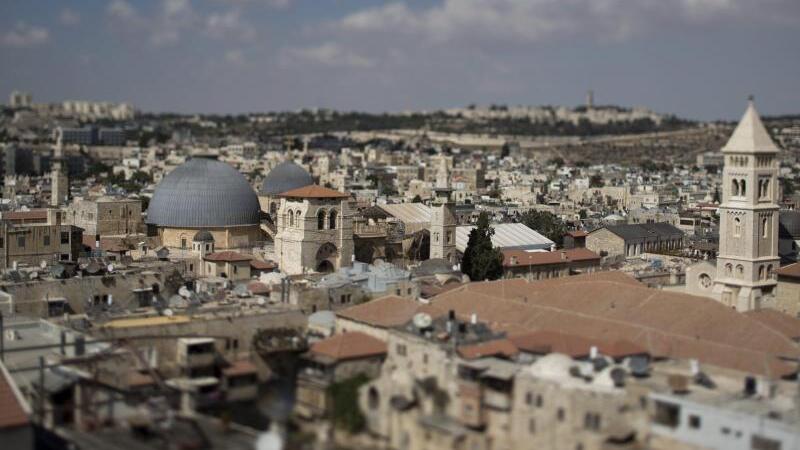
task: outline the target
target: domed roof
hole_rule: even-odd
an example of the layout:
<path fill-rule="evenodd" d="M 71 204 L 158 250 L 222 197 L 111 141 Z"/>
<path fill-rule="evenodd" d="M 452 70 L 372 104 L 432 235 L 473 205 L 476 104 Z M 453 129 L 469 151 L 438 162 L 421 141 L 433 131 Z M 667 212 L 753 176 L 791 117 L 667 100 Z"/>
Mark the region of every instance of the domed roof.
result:
<path fill-rule="evenodd" d="M 194 243 L 195 242 L 214 242 L 214 240 L 213 236 L 209 231 L 205 230 L 201 230 L 196 233 L 193 238 Z"/>
<path fill-rule="evenodd" d="M 210 158 L 194 157 L 167 174 L 156 188 L 147 212 L 147 223 L 158 226 L 191 227 L 230 226 L 259 224 L 260 210 L 257 196 L 243 175 L 228 164 Z"/>
<path fill-rule="evenodd" d="M 307 186 L 314 183 L 312 176 L 302 167 L 291 161 L 284 161 L 272 169 L 264 179 L 259 190 L 259 194 L 266 195 L 275 195 L 295 189 Z"/>

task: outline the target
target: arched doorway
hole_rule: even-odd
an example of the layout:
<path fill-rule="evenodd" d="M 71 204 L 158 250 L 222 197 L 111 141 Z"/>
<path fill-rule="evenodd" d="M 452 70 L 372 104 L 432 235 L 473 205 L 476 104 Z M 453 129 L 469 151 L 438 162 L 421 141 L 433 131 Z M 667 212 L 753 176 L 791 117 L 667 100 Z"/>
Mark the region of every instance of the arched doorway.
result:
<path fill-rule="evenodd" d="M 330 242 L 322 245 L 318 250 L 315 258 L 317 271 L 323 273 L 328 273 L 334 271 L 336 266 L 336 260 L 338 256 L 338 250 L 336 246 Z"/>

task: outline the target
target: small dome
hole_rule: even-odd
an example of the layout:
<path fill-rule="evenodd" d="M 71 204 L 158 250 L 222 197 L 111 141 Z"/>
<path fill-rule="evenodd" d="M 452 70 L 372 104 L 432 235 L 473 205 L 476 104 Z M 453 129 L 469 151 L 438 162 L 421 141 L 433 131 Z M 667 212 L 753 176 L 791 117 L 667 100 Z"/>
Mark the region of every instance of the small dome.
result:
<path fill-rule="evenodd" d="M 209 231 L 205 230 L 201 230 L 194 235 L 193 240 L 195 242 L 214 242 L 214 240 L 213 236 Z"/>
<path fill-rule="evenodd" d="M 260 209 L 257 196 L 243 175 L 230 165 L 210 158 L 194 157 L 167 174 L 156 188 L 147 211 L 147 223 L 158 226 L 185 227 L 191 228 L 202 227 L 252 225 L 258 224 L 260 219 Z"/>
<path fill-rule="evenodd" d="M 295 189 L 314 184 L 312 176 L 302 167 L 291 161 L 284 161 L 272 169 L 264 179 L 259 190 L 259 194 L 264 195 L 275 195 Z"/>

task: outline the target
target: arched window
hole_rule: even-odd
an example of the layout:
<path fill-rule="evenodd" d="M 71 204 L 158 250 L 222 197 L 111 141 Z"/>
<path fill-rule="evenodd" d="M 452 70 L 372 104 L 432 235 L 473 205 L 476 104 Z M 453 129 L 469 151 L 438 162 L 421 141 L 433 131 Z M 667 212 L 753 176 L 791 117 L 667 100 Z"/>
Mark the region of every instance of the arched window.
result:
<path fill-rule="evenodd" d="M 766 269 L 766 277 L 770 279 L 772 279 L 774 275 L 773 272 L 773 268 L 772 264 L 769 264 Z"/>
<path fill-rule="evenodd" d="M 277 210 L 277 203 L 275 202 L 271 202 L 270 205 L 270 214 L 272 215 L 276 214 Z"/>
<path fill-rule="evenodd" d="M 758 273 L 759 280 L 764 280 L 765 278 L 765 267 L 763 266 L 759 266 Z"/>
<path fill-rule="evenodd" d="M 744 269 L 743 265 L 740 264 L 736 266 L 736 274 L 737 278 L 743 278 L 744 274 Z"/>
<path fill-rule="evenodd" d="M 763 219 L 762 217 L 762 237 L 767 239 L 768 235 L 768 230 L 769 222 L 768 218 L 764 217 Z"/>
<path fill-rule="evenodd" d="M 324 229 L 325 223 L 326 214 L 324 210 L 319 210 L 317 216 L 317 228 L 320 230 Z"/>
<path fill-rule="evenodd" d="M 295 212 L 296 216 L 296 219 L 295 217 L 297 227 L 302 228 L 301 213 L 301 211 L 299 210 Z"/>
<path fill-rule="evenodd" d="M 731 276 L 732 274 L 733 267 L 731 263 L 727 263 L 725 266 L 725 272 L 727 276 Z"/>
<path fill-rule="evenodd" d="M 742 179 L 741 181 L 740 179 L 740 196 L 746 196 L 746 180 Z"/>
<path fill-rule="evenodd" d="M 742 229 L 741 222 L 740 218 L 736 217 L 733 221 L 734 226 L 733 229 L 733 233 L 735 237 L 740 237 L 742 232 Z"/>
<path fill-rule="evenodd" d="M 291 209 L 287 211 L 288 226 L 292 227 L 293 225 L 294 227 L 294 213 Z"/>
<path fill-rule="evenodd" d="M 337 219 L 337 214 L 336 210 L 332 210 L 330 213 L 329 220 L 329 229 L 336 229 L 337 223 L 336 225 Z"/>
<path fill-rule="evenodd" d="M 734 196 L 739 196 L 739 184 L 738 180 L 734 179 L 732 181 L 731 191 L 731 195 Z"/>
<path fill-rule="evenodd" d="M 374 387 L 370 387 L 368 391 L 368 405 L 369 409 L 374 410 L 378 408 L 379 404 L 379 396 L 378 392 Z"/>

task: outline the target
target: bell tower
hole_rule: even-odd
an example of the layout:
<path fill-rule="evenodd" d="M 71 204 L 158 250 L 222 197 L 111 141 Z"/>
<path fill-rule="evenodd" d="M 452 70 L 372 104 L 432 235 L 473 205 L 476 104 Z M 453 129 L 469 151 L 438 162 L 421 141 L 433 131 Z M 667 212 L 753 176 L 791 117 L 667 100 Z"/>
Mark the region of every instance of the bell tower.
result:
<path fill-rule="evenodd" d="M 69 186 L 69 181 L 65 164 L 65 160 L 63 152 L 63 131 L 59 128 L 57 131 L 56 142 L 51 167 L 51 197 L 50 206 L 57 207 L 68 201 L 70 193 Z"/>
<path fill-rule="evenodd" d="M 456 264 L 456 220 L 454 206 L 451 200 L 451 190 L 448 188 L 434 188 L 435 197 L 431 209 L 430 248 L 430 258 L 434 259 L 438 258 L 447 260 L 452 264 Z"/>
<path fill-rule="evenodd" d="M 720 235 L 714 291 L 723 303 L 740 311 L 759 309 L 762 296 L 772 294 L 777 284 L 773 273 L 779 267 L 778 244 L 779 209 L 778 204 L 778 148 L 770 137 L 761 120 L 751 97 L 744 115 L 722 151 L 724 157 L 723 184 L 723 195 L 720 207 Z"/>

